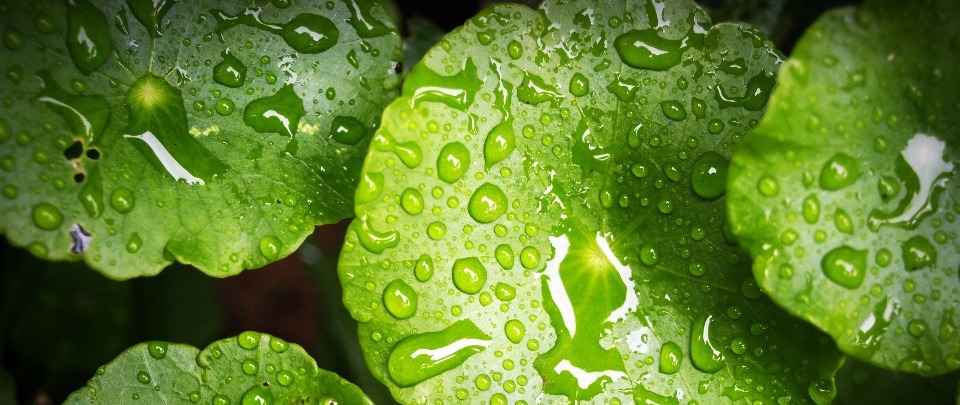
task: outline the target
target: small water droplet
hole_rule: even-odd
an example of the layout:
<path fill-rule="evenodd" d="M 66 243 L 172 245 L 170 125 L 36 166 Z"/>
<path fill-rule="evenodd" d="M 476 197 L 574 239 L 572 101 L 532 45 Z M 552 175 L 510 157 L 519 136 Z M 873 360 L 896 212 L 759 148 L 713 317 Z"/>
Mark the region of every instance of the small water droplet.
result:
<path fill-rule="evenodd" d="M 417 261 L 414 267 L 414 274 L 418 281 L 422 282 L 426 282 L 431 278 L 434 273 L 434 266 L 432 258 L 428 254 L 423 254 Z"/>
<path fill-rule="evenodd" d="M 664 115 L 669 118 L 676 121 L 681 121 L 687 118 L 687 113 L 682 103 L 678 101 L 674 100 L 665 100 L 660 103 L 661 110 Z"/>
<path fill-rule="evenodd" d="M 462 177 L 469 169 L 471 160 L 469 151 L 464 144 L 457 142 L 453 142 L 444 146 L 441 150 L 437 160 L 437 174 L 440 179 L 448 183 L 454 183 Z"/>
<path fill-rule="evenodd" d="M 810 224 L 815 224 L 819 220 L 820 210 L 820 202 L 818 196 L 815 194 L 811 194 L 805 198 L 802 203 L 801 213 L 805 221 Z"/>
<path fill-rule="evenodd" d="M 222 98 L 217 100 L 215 104 L 215 109 L 218 114 L 222 116 L 226 116 L 232 114 L 233 111 L 235 111 L 235 104 L 232 99 L 226 98 Z"/>
<path fill-rule="evenodd" d="M 137 380 L 142 384 L 149 384 L 151 381 L 151 375 L 146 372 L 140 371 L 137 375 Z"/>
<path fill-rule="evenodd" d="M 162 359 L 166 356 L 168 348 L 168 344 L 165 342 L 154 341 L 147 343 L 148 352 L 153 358 L 158 360 Z"/>
<path fill-rule="evenodd" d="M 779 194 L 780 186 L 778 181 L 773 177 L 769 175 L 764 175 L 759 178 L 757 185 L 757 188 L 761 195 L 768 197 L 773 197 Z"/>
<path fill-rule="evenodd" d="M 280 239 L 275 236 L 270 235 L 261 238 L 259 242 L 259 250 L 266 259 L 270 261 L 275 261 L 279 259 L 282 253 L 283 245 Z"/>
<path fill-rule="evenodd" d="M 135 205 L 135 200 L 132 191 L 126 188 L 121 187 L 116 189 L 112 194 L 110 200 L 110 204 L 113 209 L 122 214 L 132 211 Z"/>
<path fill-rule="evenodd" d="M 657 29 L 651 28 L 643 30 L 631 30 L 617 37 L 614 42 L 614 47 L 618 54 L 625 64 L 638 69 L 648 69 L 662 71 L 666 70 L 678 64 L 682 58 L 684 41 L 667 39 L 660 37 Z"/>
<path fill-rule="evenodd" d="M 237 343 L 241 348 L 249 350 L 253 350 L 257 348 L 261 339 L 261 334 L 257 332 L 249 331 L 245 331 L 237 336 Z"/>
<path fill-rule="evenodd" d="M 671 375 L 679 372 L 683 355 L 682 349 L 676 342 L 665 342 L 660 349 L 659 370 L 661 373 Z"/>
<path fill-rule="evenodd" d="M 408 213 L 412 215 L 418 215 L 424 210 L 424 200 L 422 194 L 416 188 L 406 188 L 401 195 L 401 207 Z"/>
<path fill-rule="evenodd" d="M 513 268 L 515 262 L 515 258 L 513 250 L 511 246 L 506 244 L 500 244 L 495 249 L 495 256 L 498 262 L 503 269 L 509 270 Z"/>
<path fill-rule="evenodd" d="M 640 247 L 640 258 L 643 263 L 648 266 L 653 266 L 657 264 L 660 260 L 660 256 L 658 251 L 654 244 L 646 244 Z"/>
<path fill-rule="evenodd" d="M 330 133 L 333 139 L 340 143 L 348 145 L 356 145 L 362 139 L 368 136 L 370 131 L 367 126 L 356 118 L 349 116 L 336 116 L 331 125 Z"/>
<path fill-rule="evenodd" d="M 690 352 L 693 365 L 698 369 L 707 373 L 716 373 L 724 367 L 725 363 L 725 356 L 719 349 L 720 346 L 716 344 L 716 340 L 715 331 L 711 327 L 713 320 L 713 315 L 701 315 L 691 324 L 691 345 Z"/>

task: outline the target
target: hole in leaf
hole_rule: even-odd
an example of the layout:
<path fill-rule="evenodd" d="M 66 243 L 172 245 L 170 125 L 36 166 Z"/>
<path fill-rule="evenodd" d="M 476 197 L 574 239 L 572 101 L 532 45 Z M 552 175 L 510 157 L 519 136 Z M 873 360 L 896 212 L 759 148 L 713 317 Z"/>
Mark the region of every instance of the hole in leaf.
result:
<path fill-rule="evenodd" d="M 78 224 L 74 224 L 70 229 L 69 234 L 72 240 L 71 252 L 75 254 L 81 254 L 86 251 L 92 238 L 90 234 Z"/>
<path fill-rule="evenodd" d="M 83 173 L 78 173 L 74 174 L 73 178 L 76 183 L 82 183 L 85 179 L 85 174 Z"/>
<path fill-rule="evenodd" d="M 69 160 L 73 160 L 79 158 L 83 152 L 83 144 L 79 141 L 74 141 L 69 147 L 65 149 L 63 153 L 65 158 Z"/>
<path fill-rule="evenodd" d="M 99 159 L 101 155 L 98 149 L 90 149 L 86 151 L 86 157 L 92 160 L 97 160 Z"/>

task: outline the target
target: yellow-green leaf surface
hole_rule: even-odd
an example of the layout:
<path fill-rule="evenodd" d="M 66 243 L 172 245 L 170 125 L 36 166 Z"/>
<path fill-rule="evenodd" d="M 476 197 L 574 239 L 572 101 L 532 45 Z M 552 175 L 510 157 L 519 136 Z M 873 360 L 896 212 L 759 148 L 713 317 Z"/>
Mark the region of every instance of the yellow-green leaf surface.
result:
<path fill-rule="evenodd" d="M 882 368 L 930 375 L 960 368 L 960 243 L 958 239 L 958 175 L 960 164 L 960 81 L 955 73 L 960 66 L 960 3 L 953 1 L 896 2 L 868 1 L 860 10 L 846 9 L 828 13 L 809 29 L 782 70 L 768 113 L 755 131 L 745 137 L 731 164 L 729 212 L 733 233 L 755 258 L 754 272 L 762 288 L 782 306 L 830 334 L 844 352 Z"/>
<path fill-rule="evenodd" d="M 360 389 L 332 372 L 318 368 L 314 360 L 299 346 L 268 335 L 255 332 L 244 332 L 236 337 L 224 339 L 212 344 L 202 351 L 187 345 L 162 342 L 146 342 L 128 349 L 108 364 L 98 369 L 88 384 L 68 397 L 64 404 L 109 404 L 132 403 L 157 404 L 224 404 L 263 405 L 274 404 L 347 405 L 372 403 Z"/>
<path fill-rule="evenodd" d="M 756 29 L 740 24 L 711 24 L 704 11 L 689 1 L 545 1 L 537 11 L 516 4 L 491 7 L 448 35 L 411 70 L 400 98 L 388 107 L 366 160 L 355 199 L 357 218 L 350 227 L 338 267 L 346 304 L 360 324 L 360 338 L 370 369 L 404 403 L 527 403 L 579 401 L 597 403 L 827 402 L 833 395 L 833 375 L 840 357 L 826 335 L 783 312 L 757 289 L 746 254 L 724 237 L 726 168 L 733 147 L 761 115 L 782 57 Z"/>
<path fill-rule="evenodd" d="M 378 0 L 243 2 L 192 0 L 162 2 L 73 0 L 32 2 L 0 1 L 0 71 L 4 72 L 0 89 L 0 230 L 13 243 L 49 260 L 82 260 L 114 279 L 154 274 L 174 260 L 193 265 L 214 276 L 226 276 L 267 264 L 293 252 L 318 223 L 331 223 L 351 215 L 350 206 L 359 168 L 381 110 L 397 94 L 398 77 L 394 69 L 401 56 L 399 36 Z"/>

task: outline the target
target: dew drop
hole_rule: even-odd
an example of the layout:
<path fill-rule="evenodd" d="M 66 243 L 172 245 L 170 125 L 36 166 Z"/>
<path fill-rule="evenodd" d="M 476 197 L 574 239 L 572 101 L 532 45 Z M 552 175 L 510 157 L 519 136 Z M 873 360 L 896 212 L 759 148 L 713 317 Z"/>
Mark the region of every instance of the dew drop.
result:
<path fill-rule="evenodd" d="M 279 259 L 283 249 L 283 245 L 279 238 L 273 235 L 262 237 L 259 242 L 259 250 L 266 259 L 270 261 L 275 261 Z"/>
<path fill-rule="evenodd" d="M 374 172 L 365 171 L 361 176 L 361 180 L 355 192 L 355 199 L 356 203 L 361 204 L 375 200 L 380 194 L 383 188 L 384 180 L 383 174 Z"/>
<path fill-rule="evenodd" d="M 40 203 L 35 206 L 32 213 L 34 224 L 39 228 L 43 230 L 55 230 L 59 228 L 63 222 L 64 218 L 62 213 L 54 205 L 47 203 Z"/>
<path fill-rule="evenodd" d="M 437 174 L 440 179 L 448 183 L 454 183 L 462 177 L 466 173 L 469 168 L 471 160 L 469 151 L 464 144 L 458 142 L 454 142 L 444 146 L 441 150 L 437 160 Z"/>
<path fill-rule="evenodd" d="M 641 260 L 645 265 L 650 266 L 654 266 L 659 262 L 660 258 L 659 252 L 653 244 L 646 244 L 640 247 L 640 256 Z"/>
<path fill-rule="evenodd" d="M 261 385 L 256 385 L 245 391 L 241 398 L 241 405 L 273 405 L 273 397 L 268 387 L 265 387 Z"/>
<path fill-rule="evenodd" d="M 801 209 L 801 213 L 805 221 L 810 224 L 815 224 L 819 220 L 820 210 L 820 203 L 819 199 L 816 194 L 811 194 L 803 200 Z"/>
<path fill-rule="evenodd" d="M 866 271 L 866 262 L 867 250 L 860 250 L 844 245 L 833 249 L 824 255 L 821 262 L 821 266 L 824 273 L 828 278 L 839 285 L 849 289 L 857 288 L 862 284 Z"/>
<path fill-rule="evenodd" d="M 569 86 L 569 90 L 571 94 L 577 97 L 581 97 L 586 95 L 590 92 L 589 84 L 589 80 L 585 76 L 578 72 L 572 76 Z"/>
<path fill-rule="evenodd" d="M 111 195 L 110 202 L 111 207 L 121 214 L 125 214 L 131 211 L 135 205 L 135 199 L 133 193 L 129 189 L 121 187 L 115 190 Z"/>
<path fill-rule="evenodd" d="M 661 110 L 664 115 L 669 118 L 676 121 L 681 121 L 687 118 L 687 113 L 682 103 L 678 101 L 674 100 L 665 100 L 660 103 Z"/>
<path fill-rule="evenodd" d="M 306 113 L 304 108 L 303 101 L 295 92 L 292 85 L 286 84 L 278 92 L 271 96 L 256 99 L 250 102 L 244 110 L 243 121 L 249 126 L 259 133 L 275 133 L 292 137 L 297 131 L 300 120 Z"/>
<path fill-rule="evenodd" d="M 429 280 L 432 276 L 434 272 L 434 266 L 432 258 L 428 254 L 423 254 L 417 261 L 414 267 L 414 274 L 418 281 L 425 282 Z"/>
<path fill-rule="evenodd" d="M 860 174 L 859 166 L 854 158 L 844 153 L 837 153 L 826 162 L 821 170 L 819 181 L 820 187 L 825 190 L 835 191 L 846 187 L 852 184 L 859 178 Z"/>
<path fill-rule="evenodd" d="M 215 109 L 218 114 L 222 116 L 226 116 L 231 114 L 235 109 L 235 104 L 232 99 L 226 98 L 222 98 L 217 100 L 215 104 Z"/>
<path fill-rule="evenodd" d="M 406 188 L 401 195 L 401 206 L 404 210 L 406 212 L 412 215 L 418 215 L 424 210 L 424 200 L 422 194 L 416 188 Z"/>
<path fill-rule="evenodd" d="M 698 158 L 692 166 L 691 181 L 692 188 L 697 195 L 706 199 L 714 199 L 723 195 L 726 190 L 726 183 L 729 161 L 721 155 L 715 152 L 706 152 Z"/>
<path fill-rule="evenodd" d="M 158 360 L 162 359 L 166 356 L 168 348 L 168 344 L 165 342 L 154 341 L 147 343 L 147 348 L 149 353 L 151 357 Z"/>
<path fill-rule="evenodd" d="M 508 205 L 508 199 L 502 190 L 497 186 L 490 183 L 484 183 L 473 192 L 468 204 L 468 214 L 475 220 L 480 223 L 490 223 L 496 220 L 506 212 Z"/>
<path fill-rule="evenodd" d="M 113 42 L 105 15 L 87 0 L 76 0 L 67 3 L 67 25 L 66 46 L 74 64 L 81 73 L 89 75 L 105 64 L 113 52 Z"/>
<path fill-rule="evenodd" d="M 503 269 L 509 270 L 513 268 L 515 261 L 515 256 L 513 250 L 511 246 L 506 244 L 500 244 L 495 249 L 495 256 L 498 262 Z"/>
<path fill-rule="evenodd" d="M 713 315 L 701 315 L 691 324 L 691 348 L 690 348 L 692 364 L 698 369 L 707 373 L 716 373 L 724 367 L 725 361 L 725 356 L 718 348 L 722 346 L 716 344 L 715 339 L 714 331 L 710 330 L 713 319 Z"/>
<path fill-rule="evenodd" d="M 418 296 L 411 286 L 399 279 L 395 279 L 387 285 L 383 292 L 383 303 L 388 312 L 395 318 L 400 320 L 407 319 L 415 315 L 417 311 L 418 301 Z"/>
<path fill-rule="evenodd" d="M 614 42 L 614 47 L 618 54 L 625 64 L 635 68 L 662 71 L 666 70 L 676 65 L 681 61 L 683 52 L 682 41 L 667 39 L 660 37 L 656 28 L 641 30 L 631 30 L 617 37 Z"/>
<path fill-rule="evenodd" d="M 683 355 L 681 346 L 674 342 L 667 342 L 662 345 L 660 352 L 659 371 L 664 374 L 671 375 L 679 372 Z"/>
<path fill-rule="evenodd" d="M 232 88 L 240 88 L 245 82 L 247 67 L 240 60 L 228 51 L 224 51 L 221 55 L 223 60 L 213 67 L 213 78 L 215 82 L 224 86 Z"/>
<path fill-rule="evenodd" d="M 467 294 L 476 294 L 480 292 L 487 280 L 487 270 L 477 257 L 468 257 L 456 260 L 452 268 L 452 275 L 454 283 L 457 289 Z"/>
<path fill-rule="evenodd" d="M 240 333 L 237 337 L 237 342 L 240 347 L 247 350 L 252 350 L 256 349 L 259 345 L 260 340 L 262 335 L 258 332 L 248 331 Z"/>
<path fill-rule="evenodd" d="M 837 209 L 834 215 L 834 223 L 838 231 L 848 234 L 853 234 L 853 221 L 849 215 L 842 209 Z"/>
<path fill-rule="evenodd" d="M 934 245 L 927 239 L 920 235 L 915 235 L 901 245 L 903 262 L 906 270 L 913 271 L 925 268 L 935 268 L 937 261 L 937 251 Z"/>
<path fill-rule="evenodd" d="M 778 181 L 773 177 L 768 175 L 764 175 L 759 178 L 757 185 L 757 188 L 761 195 L 768 197 L 773 197 L 779 194 L 780 186 Z"/>
<path fill-rule="evenodd" d="M 511 342 L 515 344 L 519 344 L 522 340 L 525 335 L 526 331 L 525 327 L 522 322 L 515 319 L 511 319 L 506 322 L 504 330 L 507 337 Z"/>
<path fill-rule="evenodd" d="M 348 145 L 356 145 L 362 139 L 369 135 L 369 128 L 356 118 L 349 116 L 338 116 L 333 119 L 330 131 L 331 137 L 337 142 Z"/>
<path fill-rule="evenodd" d="M 370 226 L 368 217 L 363 215 L 360 219 L 354 220 L 350 227 L 354 230 L 362 246 L 371 253 L 380 254 L 385 250 L 399 245 L 399 233 L 396 231 L 388 231 L 380 232 L 375 230 Z"/>
<path fill-rule="evenodd" d="M 400 387 L 410 387 L 455 368 L 474 355 L 481 352 L 490 344 L 491 338 L 485 334 L 468 318 L 454 323 L 442 330 L 409 336 L 398 342 L 389 355 L 387 362 L 387 370 L 392 380 Z"/>
<path fill-rule="evenodd" d="M 151 381 L 151 376 L 146 372 L 140 371 L 137 375 L 137 380 L 142 384 L 149 384 Z"/>
<path fill-rule="evenodd" d="M 485 167 L 488 171 L 492 166 L 506 158 L 513 152 L 516 147 L 515 135 L 512 125 L 512 119 L 508 119 L 494 127 L 488 135 L 484 144 L 484 151 Z"/>

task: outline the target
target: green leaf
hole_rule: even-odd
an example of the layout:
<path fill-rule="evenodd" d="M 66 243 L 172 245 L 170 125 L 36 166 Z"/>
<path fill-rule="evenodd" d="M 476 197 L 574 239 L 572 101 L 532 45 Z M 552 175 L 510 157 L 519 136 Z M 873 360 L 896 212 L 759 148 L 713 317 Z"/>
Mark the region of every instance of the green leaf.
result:
<path fill-rule="evenodd" d="M 733 232 L 755 259 L 754 273 L 763 289 L 780 305 L 830 334 L 844 352 L 882 368 L 930 375 L 960 368 L 960 285 L 958 277 L 960 258 L 956 217 L 959 212 L 957 175 L 960 170 L 960 120 L 957 115 L 959 80 L 952 72 L 960 68 L 959 4 L 952 1 L 899 2 L 871 0 L 858 11 L 849 8 L 828 13 L 807 31 L 783 69 L 767 115 L 739 147 L 730 169 L 730 221 Z"/>
<path fill-rule="evenodd" d="M 0 27 L 5 45 L 0 48 L 0 68 L 4 73 L 0 123 L 0 229 L 15 245 L 28 247 L 36 256 L 52 260 L 83 260 L 110 277 L 119 279 L 154 274 L 174 260 L 194 265 L 211 275 L 222 277 L 267 264 L 293 252 L 317 224 L 334 222 L 352 215 L 350 204 L 361 161 L 381 110 L 397 94 L 398 76 L 393 68 L 401 57 L 399 34 L 377 0 L 348 0 L 298 3 L 281 1 L 245 10 L 245 3 L 198 0 L 173 2 L 80 0 L 67 3 L 50 0 L 30 3 L 7 1 L 0 3 Z"/>
<path fill-rule="evenodd" d="M 839 405 L 854 405 L 858 404 L 891 405 L 914 403 L 921 404 L 947 404 L 952 402 L 957 392 L 958 372 L 932 377 L 923 377 L 913 374 L 893 372 L 875 367 L 848 357 L 836 376 L 837 394 L 834 404 Z"/>
<path fill-rule="evenodd" d="M 734 144 L 759 119 L 781 57 L 756 29 L 736 24 L 711 25 L 706 14 L 691 2 L 546 1 L 537 12 L 520 5 L 497 5 L 483 12 L 433 47 L 405 80 L 403 96 L 387 108 L 364 167 L 356 197 L 357 218 L 350 227 L 338 267 L 346 303 L 356 319 L 369 366 L 401 402 L 535 403 L 569 400 L 652 403 L 751 401 L 827 402 L 833 395 L 832 376 L 841 359 L 825 335 L 788 315 L 763 296 L 755 284 L 746 255 L 723 237 L 725 169 Z"/>
<path fill-rule="evenodd" d="M 65 404 L 111 404 L 138 401 L 145 403 L 263 404 L 282 403 L 313 404 L 373 404 L 359 388 L 331 372 L 319 369 L 313 359 L 299 346 L 268 335 L 255 332 L 244 332 L 236 337 L 217 341 L 202 351 L 187 345 L 154 341 L 140 344 L 125 351 L 110 363 L 100 368 L 86 386 L 75 392 L 66 400 Z"/>

